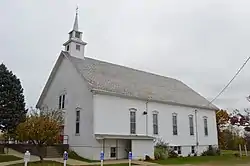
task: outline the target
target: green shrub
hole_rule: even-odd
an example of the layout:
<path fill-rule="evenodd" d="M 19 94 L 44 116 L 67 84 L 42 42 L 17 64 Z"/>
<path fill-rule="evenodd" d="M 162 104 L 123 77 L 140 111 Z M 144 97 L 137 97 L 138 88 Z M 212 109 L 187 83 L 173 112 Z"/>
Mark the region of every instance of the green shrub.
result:
<path fill-rule="evenodd" d="M 217 148 L 210 146 L 209 145 L 208 149 L 203 152 L 202 152 L 201 156 L 219 156 L 220 154 L 220 150 Z"/>
<path fill-rule="evenodd" d="M 161 148 L 157 147 L 159 148 L 155 148 L 154 155 L 155 160 L 163 160 L 167 158 L 168 157 L 167 150 L 165 148 Z"/>
<path fill-rule="evenodd" d="M 156 142 L 154 154 L 155 160 L 163 160 L 167 158 L 168 156 L 168 143 L 167 143 L 162 139 L 157 139 Z"/>
<path fill-rule="evenodd" d="M 162 139 L 157 139 L 157 141 L 155 147 L 156 148 L 166 149 L 167 151 L 168 147 L 168 143 L 167 143 Z"/>

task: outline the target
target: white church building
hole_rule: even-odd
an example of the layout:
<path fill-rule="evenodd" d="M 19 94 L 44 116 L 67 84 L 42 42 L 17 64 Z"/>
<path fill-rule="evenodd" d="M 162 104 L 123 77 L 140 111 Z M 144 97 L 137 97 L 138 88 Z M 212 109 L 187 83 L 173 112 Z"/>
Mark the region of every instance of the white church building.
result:
<path fill-rule="evenodd" d="M 218 146 L 216 122 L 216 113 L 217 107 L 209 103 L 206 99 L 179 80 L 154 74 L 123 66 L 90 58 L 85 56 L 84 51 L 87 44 L 82 38 L 82 33 L 78 28 L 78 15 L 76 14 L 73 30 L 69 32 L 69 37 L 68 41 L 64 43 L 65 49 L 60 54 L 37 103 L 37 108 L 61 109 L 64 113 L 65 118 L 63 134 L 68 137 L 68 143 L 71 149 L 81 156 L 89 159 L 98 160 L 102 150 L 106 159 L 123 159 L 128 158 L 128 152 L 131 151 L 134 159 L 144 158 L 147 154 L 154 159 L 154 148 L 155 142 L 159 137 L 175 149 L 179 155 L 185 156 L 196 152 L 199 154 L 205 150 L 208 146 Z"/>

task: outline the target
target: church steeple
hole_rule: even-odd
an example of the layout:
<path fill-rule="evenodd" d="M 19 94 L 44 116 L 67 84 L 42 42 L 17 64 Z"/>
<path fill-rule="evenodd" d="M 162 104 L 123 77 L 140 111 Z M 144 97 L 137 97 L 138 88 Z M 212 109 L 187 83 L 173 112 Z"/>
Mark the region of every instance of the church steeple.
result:
<path fill-rule="evenodd" d="M 78 28 L 78 8 L 77 6 L 75 18 L 73 26 L 73 28 L 69 33 L 69 37 L 68 41 L 63 44 L 65 47 L 65 51 L 69 52 L 71 56 L 74 56 L 80 58 L 84 58 L 84 52 L 85 46 L 87 43 L 82 40 L 82 33 Z"/>
<path fill-rule="evenodd" d="M 75 21 L 73 26 L 73 30 L 76 31 L 78 31 L 78 9 L 77 7 L 76 12 Z"/>

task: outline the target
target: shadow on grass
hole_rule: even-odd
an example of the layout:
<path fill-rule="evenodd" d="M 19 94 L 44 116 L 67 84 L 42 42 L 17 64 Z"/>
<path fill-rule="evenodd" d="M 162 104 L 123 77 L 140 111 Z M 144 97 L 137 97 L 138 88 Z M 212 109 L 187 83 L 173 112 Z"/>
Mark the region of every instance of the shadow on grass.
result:
<path fill-rule="evenodd" d="M 81 161 L 91 163 L 95 162 L 99 162 L 101 161 L 95 160 L 91 160 L 84 158 L 80 156 L 75 152 L 73 151 L 69 151 L 68 155 L 69 157 L 69 158 Z"/>
<path fill-rule="evenodd" d="M 52 161 L 44 161 L 40 162 L 42 161 L 38 161 L 36 162 L 32 162 L 28 163 L 28 166 L 63 166 L 63 163 L 56 162 Z M 8 165 L 9 166 L 24 166 L 24 163 L 20 163 L 16 164 Z M 68 164 L 67 166 L 69 166 Z"/>
<path fill-rule="evenodd" d="M 0 163 L 2 162 L 6 162 L 19 160 L 23 159 L 12 155 L 8 155 L 2 154 L 0 156 Z"/>

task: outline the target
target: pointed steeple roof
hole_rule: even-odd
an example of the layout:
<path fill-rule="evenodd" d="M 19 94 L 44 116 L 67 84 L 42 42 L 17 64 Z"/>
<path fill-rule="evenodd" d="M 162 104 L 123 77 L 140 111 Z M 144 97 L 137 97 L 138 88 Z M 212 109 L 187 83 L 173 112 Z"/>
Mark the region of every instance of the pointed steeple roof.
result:
<path fill-rule="evenodd" d="M 78 8 L 77 6 L 76 11 L 75 18 L 72 30 L 68 33 L 71 34 L 70 37 L 70 38 L 73 37 L 72 33 L 75 32 L 83 33 L 79 30 L 78 23 Z"/>
<path fill-rule="evenodd" d="M 74 22 L 73 29 L 74 31 L 78 31 L 78 8 L 77 6 L 76 12 L 75 21 Z"/>

